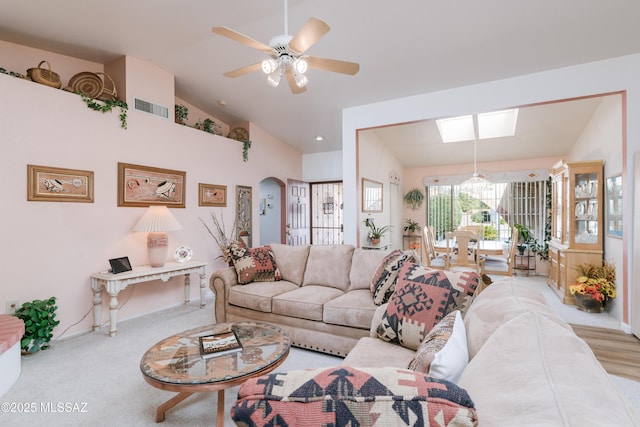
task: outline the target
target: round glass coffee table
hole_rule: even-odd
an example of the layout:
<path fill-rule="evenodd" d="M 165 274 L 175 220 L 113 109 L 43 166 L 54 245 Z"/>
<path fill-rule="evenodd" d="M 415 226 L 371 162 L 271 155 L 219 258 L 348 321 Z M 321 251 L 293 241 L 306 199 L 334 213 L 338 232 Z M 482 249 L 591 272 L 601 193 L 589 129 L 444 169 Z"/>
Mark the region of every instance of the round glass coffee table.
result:
<path fill-rule="evenodd" d="M 155 422 L 162 422 L 165 418 L 165 412 L 195 393 L 202 392 L 218 391 L 217 426 L 224 426 L 224 390 L 241 384 L 250 378 L 259 376 L 270 372 L 284 362 L 290 350 L 290 338 L 282 329 L 269 324 L 253 322 L 240 322 L 209 325 L 188 330 L 169 337 L 157 343 L 146 352 L 141 359 L 140 366 L 144 379 L 153 386 L 160 389 L 180 393 L 158 407 Z M 200 354 L 199 337 L 228 331 L 231 327 L 234 330 L 243 348 L 240 352 L 204 358 Z"/>

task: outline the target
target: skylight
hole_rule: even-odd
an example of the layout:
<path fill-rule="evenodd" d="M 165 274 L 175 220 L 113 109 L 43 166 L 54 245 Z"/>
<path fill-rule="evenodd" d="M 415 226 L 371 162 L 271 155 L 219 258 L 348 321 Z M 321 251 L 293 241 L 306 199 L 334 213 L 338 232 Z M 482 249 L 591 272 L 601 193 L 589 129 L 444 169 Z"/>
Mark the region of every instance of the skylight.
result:
<path fill-rule="evenodd" d="M 439 132 L 444 143 L 474 140 L 474 117 L 478 122 L 478 138 L 482 139 L 495 138 L 515 135 L 516 124 L 519 110 L 517 109 L 499 111 L 479 114 L 475 116 L 469 115 L 436 120 Z"/>

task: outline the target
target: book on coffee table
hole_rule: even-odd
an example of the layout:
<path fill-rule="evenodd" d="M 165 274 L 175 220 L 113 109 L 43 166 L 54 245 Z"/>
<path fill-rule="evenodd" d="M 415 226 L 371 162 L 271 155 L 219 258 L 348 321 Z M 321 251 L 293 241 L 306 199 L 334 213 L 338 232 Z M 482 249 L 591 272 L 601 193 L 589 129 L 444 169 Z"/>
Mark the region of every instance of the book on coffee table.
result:
<path fill-rule="evenodd" d="M 200 352 L 203 357 L 221 356 L 227 354 L 241 351 L 242 347 L 234 331 L 232 329 L 231 331 L 199 337 L 200 345 Z"/>

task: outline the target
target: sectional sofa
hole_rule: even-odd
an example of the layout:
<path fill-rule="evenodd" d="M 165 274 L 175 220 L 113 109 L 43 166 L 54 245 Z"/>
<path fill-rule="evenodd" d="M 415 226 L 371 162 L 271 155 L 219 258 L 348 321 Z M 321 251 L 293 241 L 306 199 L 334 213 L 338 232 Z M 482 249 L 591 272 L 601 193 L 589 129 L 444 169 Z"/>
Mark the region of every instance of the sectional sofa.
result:
<path fill-rule="evenodd" d="M 432 329 L 435 333 L 446 319 L 456 319 L 452 327 L 440 329 L 433 337 L 427 336 L 418 349 L 404 342 L 393 342 L 382 329 L 396 293 L 387 304 L 374 305 L 370 288 L 371 278 L 388 252 L 362 250 L 346 245 L 293 247 L 273 244 L 272 250 L 283 280 L 238 285 L 238 272 L 230 268 L 214 273 L 210 284 L 216 295 L 216 318 L 218 322 L 248 320 L 269 322 L 280 326 L 290 334 L 295 345 L 347 357 L 334 368 L 274 373 L 247 381 L 239 390 L 239 397 L 232 409 L 232 418 L 240 425 L 250 421 L 256 425 L 315 425 L 319 423 L 374 425 L 381 422 L 385 425 L 508 426 L 640 426 L 640 418 L 595 357 L 587 344 L 574 333 L 570 325 L 552 311 L 543 296 L 516 278 L 501 278 L 486 288 L 478 287 L 470 305 L 460 304 Z M 425 364 L 417 363 L 425 354 L 424 343 L 434 341 L 438 347 Z M 403 266 L 398 276 L 408 275 Z"/>

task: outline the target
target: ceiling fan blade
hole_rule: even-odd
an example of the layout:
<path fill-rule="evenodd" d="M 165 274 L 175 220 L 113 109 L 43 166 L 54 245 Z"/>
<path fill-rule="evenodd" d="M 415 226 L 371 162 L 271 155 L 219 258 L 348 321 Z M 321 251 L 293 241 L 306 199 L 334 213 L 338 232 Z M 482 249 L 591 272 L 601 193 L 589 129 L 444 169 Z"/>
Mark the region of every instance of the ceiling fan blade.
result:
<path fill-rule="evenodd" d="M 269 54 L 273 53 L 273 49 L 261 42 L 255 40 L 249 37 L 235 31 L 227 27 L 222 26 L 220 27 L 213 27 L 212 31 L 217 34 L 246 45 L 255 49 L 257 49 Z"/>
<path fill-rule="evenodd" d="M 285 76 L 289 85 L 290 88 L 293 94 L 298 94 L 303 93 L 306 91 L 306 87 L 302 87 L 302 88 L 298 87 L 295 81 L 295 79 L 291 70 L 287 69 L 285 72 Z"/>
<path fill-rule="evenodd" d="M 327 71 L 334 72 L 351 75 L 354 75 L 358 73 L 360 67 L 358 63 L 337 60 L 317 57 L 307 57 L 306 59 L 309 68 L 317 69 Z"/>
<path fill-rule="evenodd" d="M 262 66 L 261 62 L 259 62 L 254 64 L 243 67 L 238 69 L 223 73 L 224 76 L 232 78 L 239 77 L 246 74 L 256 71 L 261 70 Z"/>
<path fill-rule="evenodd" d="M 307 50 L 321 38 L 325 34 L 331 29 L 324 21 L 311 17 L 293 37 L 289 42 L 288 45 L 291 50 L 299 54 L 303 53 Z"/>

